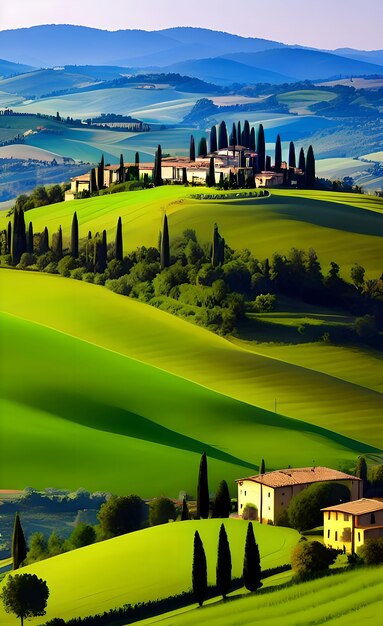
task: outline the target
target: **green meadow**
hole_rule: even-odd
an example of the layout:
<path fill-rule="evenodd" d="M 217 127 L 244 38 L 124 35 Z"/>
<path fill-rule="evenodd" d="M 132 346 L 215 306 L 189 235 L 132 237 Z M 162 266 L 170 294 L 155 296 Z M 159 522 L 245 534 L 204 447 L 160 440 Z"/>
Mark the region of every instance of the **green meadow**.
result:
<path fill-rule="evenodd" d="M 193 626 L 197 623 L 212 626 L 245 626 L 254 623 L 254 619 L 265 626 L 274 626 L 278 624 L 285 626 L 315 626 L 319 624 L 329 624 L 333 626 L 356 626 L 379 623 L 383 607 L 382 595 L 383 589 L 383 567 L 373 567 L 367 570 L 365 569 L 348 572 L 301 584 L 269 593 L 254 595 L 246 593 L 241 597 L 234 595 L 227 602 L 212 601 L 199 610 L 196 606 L 161 616 L 161 624 L 165 626 Z M 152 618 L 141 622 L 142 626 L 147 626 L 158 623 L 158 618 Z"/>
<path fill-rule="evenodd" d="M 33 573 L 47 581 L 50 592 L 46 617 L 34 619 L 33 624 L 40 624 L 55 617 L 68 618 L 98 614 L 128 603 L 132 604 L 167 597 L 191 589 L 191 578 L 194 532 L 198 529 L 205 548 L 208 566 L 208 583 L 214 585 L 219 528 L 223 520 L 202 520 L 171 523 L 132 533 L 48 559 L 22 569 L 22 573 Z M 254 524 L 255 535 L 260 549 L 262 570 L 290 562 L 291 552 L 300 537 L 295 530 Z M 242 571 L 247 522 L 229 519 L 224 521 L 230 543 L 232 558 L 232 576 L 237 577 L 242 576 Z M 0 617 L 2 626 L 10 626 L 15 623 L 15 617 L 5 614 L 1 606 Z"/>

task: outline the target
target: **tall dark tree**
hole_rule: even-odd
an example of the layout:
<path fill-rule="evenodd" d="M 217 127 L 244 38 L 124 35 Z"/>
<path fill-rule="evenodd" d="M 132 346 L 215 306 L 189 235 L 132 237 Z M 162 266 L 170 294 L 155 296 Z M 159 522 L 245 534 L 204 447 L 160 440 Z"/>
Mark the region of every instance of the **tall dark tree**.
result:
<path fill-rule="evenodd" d="M 215 224 L 213 232 L 212 253 L 212 267 L 216 267 L 224 262 L 224 251 L 225 241 L 219 233 L 217 224 Z"/>
<path fill-rule="evenodd" d="M 32 222 L 29 222 L 28 232 L 27 237 L 27 252 L 33 254 L 34 243 L 33 236 L 33 226 Z"/>
<path fill-rule="evenodd" d="M 213 187 L 211 186 L 215 186 L 215 162 L 214 157 L 210 157 L 209 169 L 208 178 L 208 186 Z"/>
<path fill-rule="evenodd" d="M 187 169 L 188 168 L 184 167 L 182 169 L 182 184 L 187 185 L 188 183 L 187 173 Z"/>
<path fill-rule="evenodd" d="M 91 195 L 97 192 L 98 188 L 97 185 L 96 172 L 95 168 L 92 168 L 90 172 L 90 182 L 89 191 L 90 195 Z"/>
<path fill-rule="evenodd" d="M 198 156 L 201 157 L 206 157 L 207 155 L 207 145 L 206 138 L 204 137 L 202 137 L 199 142 L 198 149 Z"/>
<path fill-rule="evenodd" d="M 170 266 L 170 248 L 169 239 L 168 222 L 166 214 L 164 214 L 161 241 L 160 256 L 161 268 L 163 269 Z"/>
<path fill-rule="evenodd" d="M 271 157 L 267 155 L 265 161 L 265 167 L 266 171 L 270 171 L 271 169 Z"/>
<path fill-rule="evenodd" d="M 282 148 L 280 135 L 278 134 L 276 139 L 275 150 L 275 169 L 276 173 L 281 171 L 282 159 Z"/>
<path fill-rule="evenodd" d="M 155 187 L 163 185 L 162 174 L 162 151 L 160 143 L 155 154 L 154 178 L 153 182 L 154 182 Z"/>
<path fill-rule="evenodd" d="M 257 138 L 257 156 L 258 154 L 257 165 L 258 171 L 260 172 L 265 170 L 265 139 L 264 128 L 262 124 L 260 124 L 258 129 Z"/>
<path fill-rule="evenodd" d="M 307 152 L 306 163 L 306 186 L 309 188 L 314 188 L 316 179 L 315 168 L 315 161 L 314 152 L 312 146 L 310 145 Z"/>
<path fill-rule="evenodd" d="M 77 259 L 79 255 L 79 231 L 77 214 L 75 211 L 72 219 L 71 236 L 71 243 L 70 248 L 71 256 L 75 259 Z"/>
<path fill-rule="evenodd" d="M 210 136 L 210 152 L 212 153 L 217 151 L 217 129 L 215 125 L 213 125 L 211 129 Z"/>
<path fill-rule="evenodd" d="M 248 120 L 245 120 L 244 125 L 242 136 L 242 145 L 247 148 L 251 147 L 250 146 L 250 126 Z"/>
<path fill-rule="evenodd" d="M 194 137 L 195 136 L 191 135 L 190 140 L 189 155 L 190 161 L 195 161 L 196 154 L 195 151 L 195 142 Z"/>
<path fill-rule="evenodd" d="M 193 560 L 192 567 L 192 586 L 193 594 L 197 603 L 201 606 L 206 598 L 208 586 L 207 583 L 207 564 L 206 557 L 202 541 L 198 532 L 199 531 L 195 531 L 194 538 Z"/>
<path fill-rule="evenodd" d="M 218 140 L 218 149 L 221 150 L 226 149 L 228 146 L 228 140 L 226 124 L 224 120 L 222 120 L 219 125 Z"/>
<path fill-rule="evenodd" d="M 218 554 L 216 570 L 216 584 L 218 593 L 225 599 L 230 590 L 231 582 L 231 572 L 232 568 L 230 547 L 226 531 L 224 524 L 221 524 L 219 533 Z"/>
<path fill-rule="evenodd" d="M 99 165 L 98 168 L 98 187 L 99 189 L 103 189 L 105 184 L 104 177 L 104 155 L 102 154 L 101 160 Z"/>
<path fill-rule="evenodd" d="M 288 164 L 289 168 L 296 168 L 296 159 L 295 146 L 293 141 L 291 141 L 289 145 L 289 151 Z"/>
<path fill-rule="evenodd" d="M 241 143 L 242 135 L 241 123 L 242 122 L 238 121 L 237 128 L 237 139 L 239 145 Z"/>
<path fill-rule="evenodd" d="M 8 254 L 11 254 L 12 250 L 12 226 L 11 221 L 8 221 L 7 230 L 7 250 Z"/>
<path fill-rule="evenodd" d="M 265 462 L 263 458 L 262 457 L 260 468 L 260 474 L 265 474 Z M 265 271 L 266 269 L 266 262 L 265 264 Z M 268 262 L 268 259 L 265 260 Z M 266 270 L 265 273 L 266 275 Z"/>
<path fill-rule="evenodd" d="M 122 220 L 120 216 L 118 219 L 116 231 L 115 246 L 115 257 L 118 261 L 122 261 L 123 259 L 123 245 L 122 224 Z"/>
<path fill-rule="evenodd" d="M 204 452 L 201 457 L 199 471 L 197 491 L 197 517 L 198 519 L 202 518 L 207 519 L 209 515 L 209 494 L 208 483 L 207 460 L 206 453 Z"/>
<path fill-rule="evenodd" d="M 49 250 L 49 236 L 48 229 L 49 228 L 45 227 L 41 237 L 40 249 L 40 253 L 42 254 L 46 254 Z"/>
<path fill-rule="evenodd" d="M 139 152 L 137 151 L 135 154 L 135 167 L 139 168 L 140 162 Z"/>
<path fill-rule="evenodd" d="M 302 147 L 300 150 L 299 157 L 298 166 L 300 170 L 302 170 L 303 173 L 305 173 L 306 167 L 306 162 L 304 150 Z"/>
<path fill-rule="evenodd" d="M 107 266 L 107 233 L 105 229 L 103 231 L 101 244 L 99 253 L 97 261 L 96 271 L 102 273 L 106 270 Z"/>
<path fill-rule="evenodd" d="M 361 456 L 359 456 L 357 462 L 355 474 L 357 477 L 363 480 L 364 485 L 366 485 L 368 481 L 367 465 L 365 457 Z"/>
<path fill-rule="evenodd" d="M 60 224 L 58 231 L 56 241 L 56 246 L 55 250 L 56 256 L 60 259 L 62 258 L 63 254 L 63 242 L 62 229 Z"/>
<path fill-rule="evenodd" d="M 235 123 L 233 123 L 231 135 L 230 133 L 230 142 L 229 140 L 230 145 L 234 147 L 234 148 L 238 145 L 237 134 L 237 128 Z"/>
<path fill-rule="evenodd" d="M 215 495 L 214 504 L 214 518 L 228 518 L 230 514 L 231 508 L 231 500 L 229 491 L 227 483 L 224 479 L 219 484 Z"/>
<path fill-rule="evenodd" d="M 120 154 L 120 163 L 118 173 L 118 182 L 121 183 L 119 184 L 124 183 L 125 177 L 125 170 L 124 159 L 123 154 Z"/>
<path fill-rule="evenodd" d="M 256 149 L 256 142 L 255 129 L 256 128 L 252 127 L 250 133 L 250 143 L 249 147 L 251 151 L 255 151 Z"/>
<path fill-rule="evenodd" d="M 94 248 L 94 246 L 92 244 L 92 235 L 91 231 L 88 231 L 88 234 L 86 244 L 86 264 L 88 265 L 89 261 L 90 262 L 92 254 L 92 248 Z M 98 236 L 98 232 L 96 235 Z"/>
<path fill-rule="evenodd" d="M 12 550 L 13 566 L 13 570 L 17 570 L 25 559 L 27 555 L 27 548 L 24 533 L 21 525 L 20 518 L 18 513 L 16 513 L 14 523 L 12 539 Z"/>
<path fill-rule="evenodd" d="M 25 223 L 24 212 L 22 208 L 14 210 L 14 219 L 12 233 L 13 234 L 12 241 L 12 249 L 11 251 L 13 264 L 18 264 L 22 255 L 27 249 L 27 240 L 26 236 Z"/>
<path fill-rule="evenodd" d="M 255 539 L 252 522 L 249 522 L 246 536 L 244 560 L 243 571 L 243 578 L 244 586 L 250 591 L 254 592 L 261 587 L 263 584 L 261 580 L 261 571 L 259 549 Z"/>
<path fill-rule="evenodd" d="M 185 521 L 189 520 L 189 511 L 187 501 L 185 496 L 183 499 L 181 518 L 181 521 Z"/>

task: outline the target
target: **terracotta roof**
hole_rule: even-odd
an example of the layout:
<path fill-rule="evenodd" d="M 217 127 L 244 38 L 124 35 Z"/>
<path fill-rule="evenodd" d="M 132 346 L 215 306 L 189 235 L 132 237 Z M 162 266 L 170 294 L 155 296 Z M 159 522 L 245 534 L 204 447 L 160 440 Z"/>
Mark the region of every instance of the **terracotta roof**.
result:
<path fill-rule="evenodd" d="M 269 472 L 241 479 L 235 482 L 249 481 L 261 483 L 265 485 L 273 488 L 303 484 L 340 480 L 362 480 L 358 478 L 339 471 L 324 467 L 291 468 Z"/>
<path fill-rule="evenodd" d="M 363 498 L 358 500 L 329 507 L 322 509 L 322 511 L 332 511 L 348 513 L 354 515 L 361 515 L 367 513 L 371 513 L 376 511 L 383 510 L 383 502 L 376 500 Z"/>
<path fill-rule="evenodd" d="M 357 524 L 355 525 L 355 529 L 362 530 L 367 530 L 383 529 L 383 525 L 378 525 L 374 524 L 366 526 L 361 526 Z"/>
<path fill-rule="evenodd" d="M 88 173 L 89 174 L 85 174 L 72 178 L 71 180 L 75 181 L 84 182 L 89 182 L 90 180 L 90 174 Z"/>

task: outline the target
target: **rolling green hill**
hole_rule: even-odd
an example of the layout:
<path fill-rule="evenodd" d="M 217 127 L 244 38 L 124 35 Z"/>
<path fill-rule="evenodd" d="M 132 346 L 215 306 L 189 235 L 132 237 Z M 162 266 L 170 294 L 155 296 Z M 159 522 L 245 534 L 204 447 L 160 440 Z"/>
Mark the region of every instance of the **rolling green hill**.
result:
<path fill-rule="evenodd" d="M 320 579 L 263 595 L 256 595 L 245 594 L 242 598 L 233 597 L 231 602 L 218 602 L 211 606 L 207 604 L 202 611 L 195 608 L 182 610 L 161 616 L 161 624 L 165 626 L 194 626 L 195 623 L 212 626 L 246 626 L 253 623 L 255 619 L 264 626 L 274 626 L 279 623 L 285 626 L 314 626 L 318 624 L 328 624 L 332 626 L 356 626 L 374 624 L 381 614 L 383 607 L 382 595 L 383 589 L 382 575 L 383 567 L 366 569 L 339 574 L 331 578 Z M 158 617 L 142 621 L 142 626 L 158 623 Z"/>

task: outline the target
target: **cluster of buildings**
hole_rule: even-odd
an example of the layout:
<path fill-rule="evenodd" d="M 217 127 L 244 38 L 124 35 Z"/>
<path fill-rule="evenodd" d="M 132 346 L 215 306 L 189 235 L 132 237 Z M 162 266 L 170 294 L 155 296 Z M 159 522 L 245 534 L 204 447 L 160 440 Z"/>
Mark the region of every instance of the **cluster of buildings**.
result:
<path fill-rule="evenodd" d="M 231 146 L 227 148 L 218 150 L 204 157 L 198 156 L 193 160 L 188 157 L 175 156 L 161 158 L 161 176 L 165 184 L 182 184 L 186 182 L 192 185 L 205 185 L 210 171 L 211 158 L 214 158 L 215 183 L 219 184 L 233 176 L 247 181 L 249 177 L 254 178 L 254 185 L 261 188 L 282 186 L 292 179 L 295 181 L 305 174 L 298 168 L 290 168 L 286 162 L 282 162 L 280 171 L 271 168 L 270 160 L 267 162 L 268 168 L 264 171 L 255 174 L 257 153 L 242 146 Z M 90 173 L 71 179 L 71 188 L 66 192 L 65 199 L 72 200 L 90 191 Z M 104 187 L 108 187 L 120 181 L 120 164 L 104 166 Z M 139 179 L 144 179 L 146 175 L 149 180 L 153 178 L 154 168 L 154 163 L 139 163 Z M 124 177 L 125 179 L 130 168 L 134 167 L 135 163 L 124 163 L 125 172 Z"/>
<path fill-rule="evenodd" d="M 286 510 L 293 497 L 314 483 L 333 482 L 344 485 L 350 490 L 350 501 L 337 504 L 323 509 L 324 543 L 329 547 L 342 550 L 348 553 L 354 553 L 368 538 L 383 537 L 383 502 L 376 499 L 363 498 L 363 481 L 359 478 L 339 471 L 324 467 L 307 467 L 305 468 L 290 468 L 265 473 L 237 480 L 238 492 L 238 514 L 241 516 L 246 504 L 252 504 L 256 506 L 258 519 L 262 523 L 275 523 L 280 515 Z"/>

